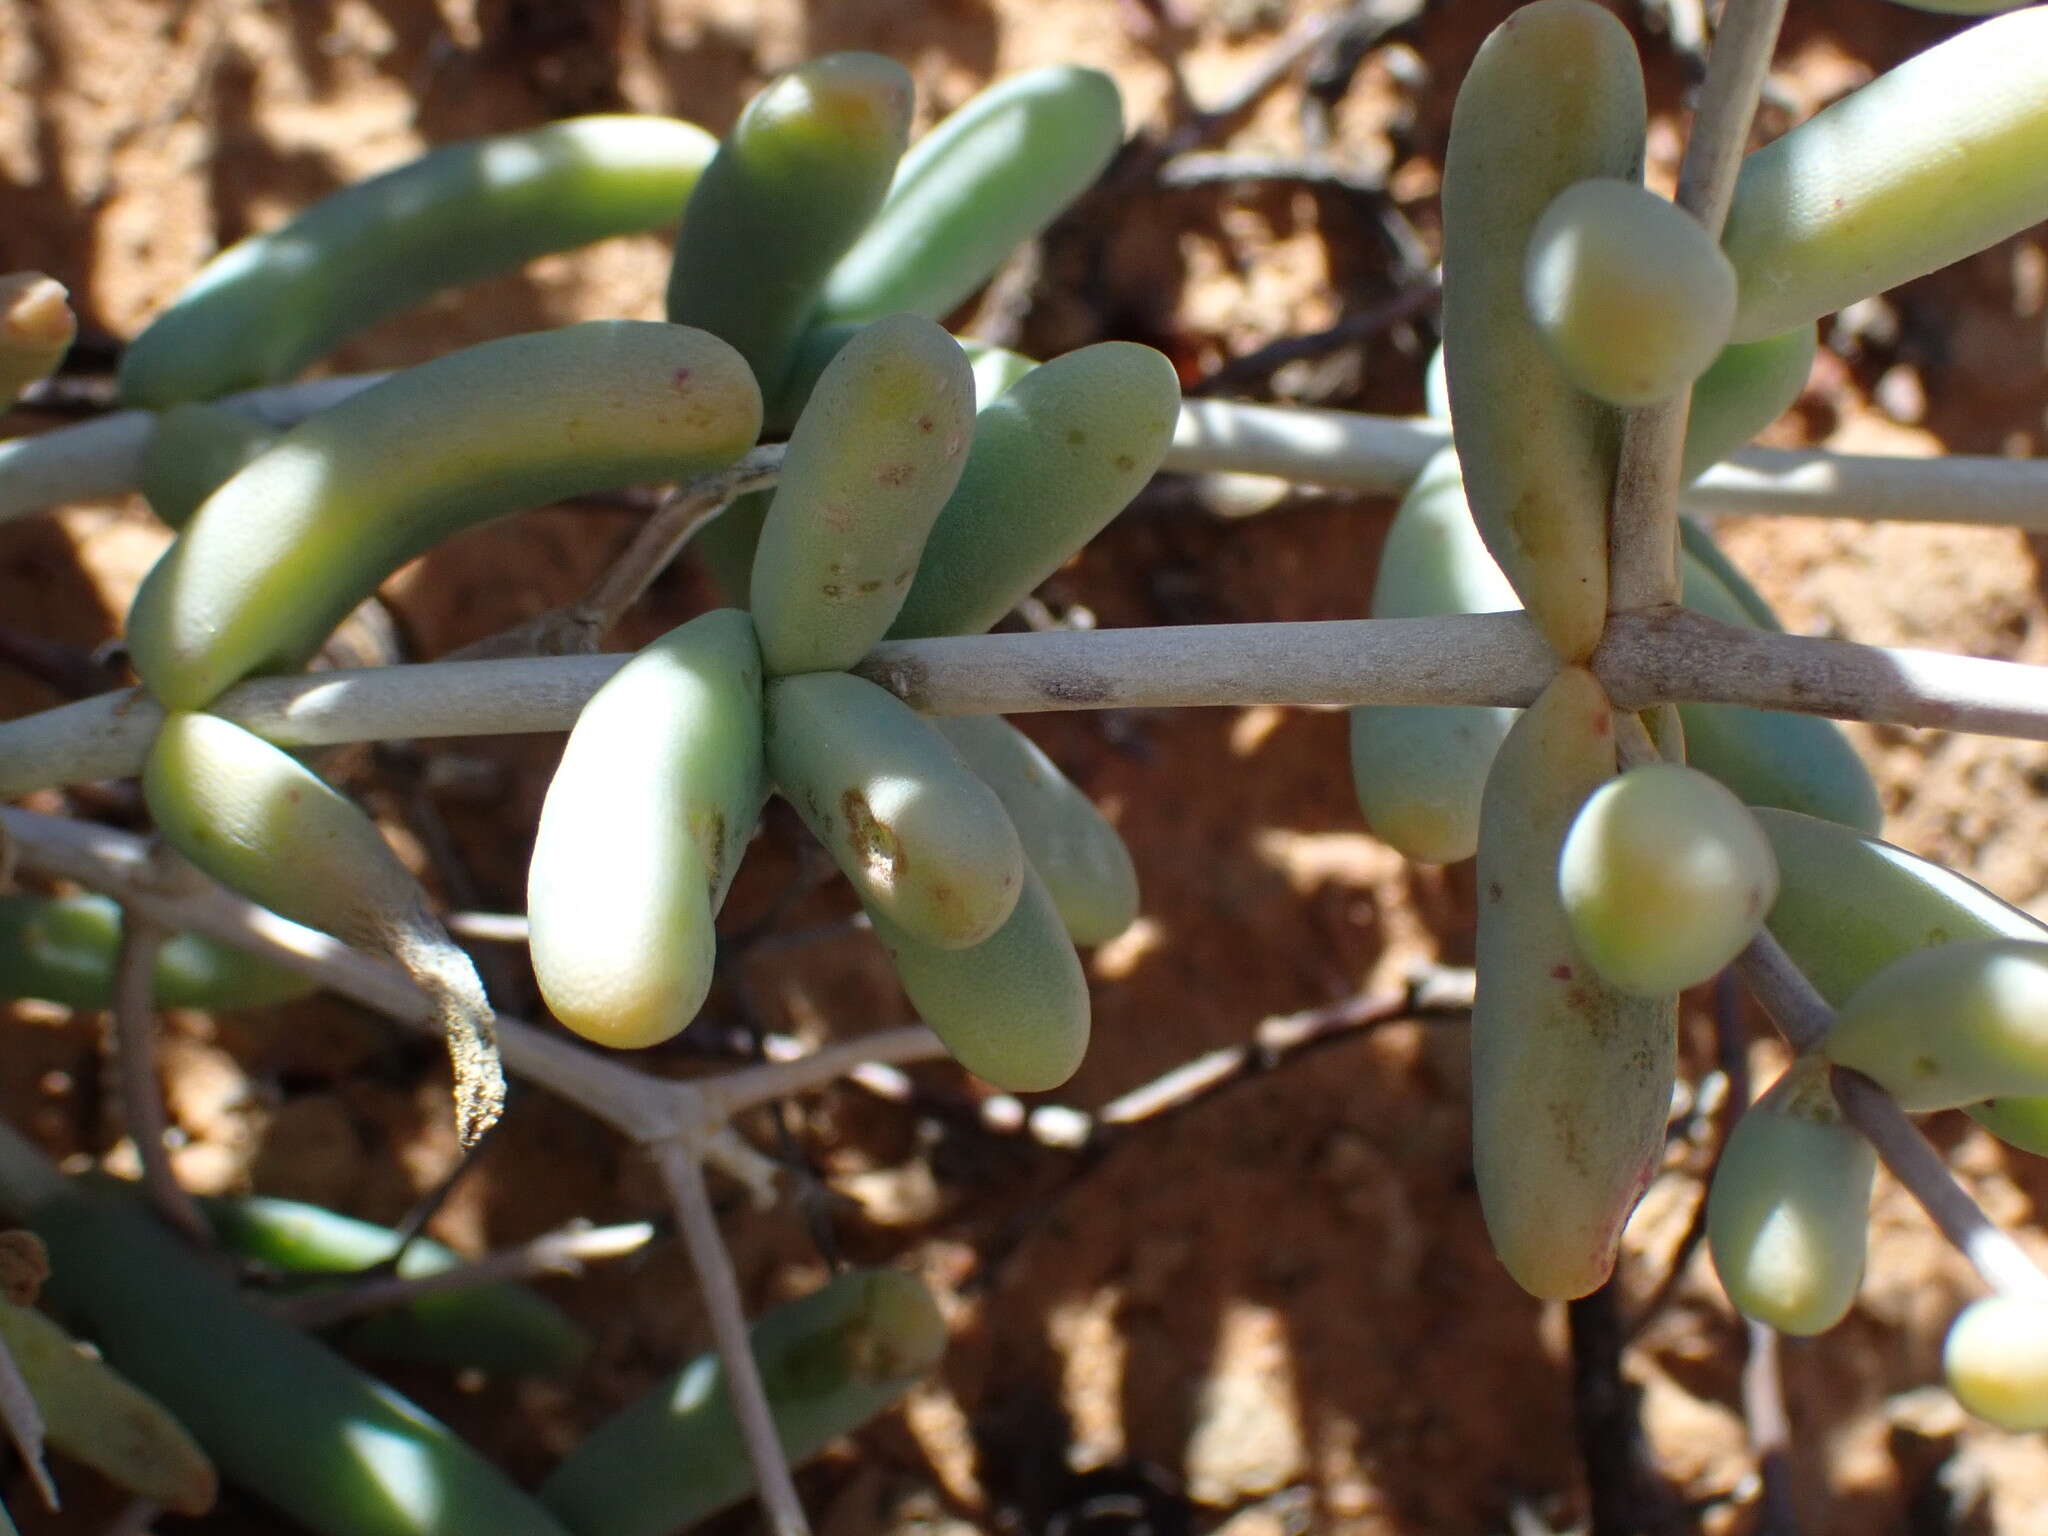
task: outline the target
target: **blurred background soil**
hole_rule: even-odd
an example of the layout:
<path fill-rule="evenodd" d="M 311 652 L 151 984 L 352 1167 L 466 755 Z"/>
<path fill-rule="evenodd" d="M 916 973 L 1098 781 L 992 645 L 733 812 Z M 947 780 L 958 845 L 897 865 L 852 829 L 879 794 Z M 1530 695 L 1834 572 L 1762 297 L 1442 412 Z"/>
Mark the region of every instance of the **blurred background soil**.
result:
<path fill-rule="evenodd" d="M 1563 1314 L 1520 1295 L 1487 1251 L 1469 1178 L 1462 1025 L 1403 1017 L 1259 1072 L 1083 1156 L 980 1128 L 972 1084 L 948 1067 L 920 1068 L 911 1106 L 840 1088 L 748 1128 L 798 1167 L 803 1197 L 764 1213 L 719 1190 L 744 1286 L 756 1306 L 815 1286 L 833 1257 L 911 1266 L 940 1290 L 955 1336 L 943 1370 L 896 1412 L 800 1475 L 821 1531 L 1520 1533 L 1567 1528 L 1587 1514 Z M 74 391 L 88 397 L 113 356 L 216 249 L 431 143 L 599 109 L 675 112 L 721 131 L 769 73 L 828 49 L 879 49 L 912 69 L 926 123 L 1003 73 L 1062 60 L 1114 73 L 1140 150 L 957 324 L 1045 355 L 1108 336 L 1164 348 L 1192 388 L 1401 413 L 1419 411 L 1430 318 L 1375 322 L 1436 249 L 1436 182 L 1455 83 L 1505 0 L 1435 0 L 1354 61 L 1327 56 L 1186 146 L 1238 156 L 1248 177 L 1160 176 L 1160 141 L 1251 77 L 1315 7 L 1243 0 L 0 0 L 0 270 L 36 266 L 67 281 L 88 327 Z M 1147 888 L 1141 923 L 1094 955 L 1096 1045 L 1059 1102 L 1094 1107 L 1283 1013 L 1396 990 L 1419 965 L 1470 959 L 1470 870 L 1409 868 L 1360 825 L 1339 714 L 1255 709 L 1034 717 L 1027 726 L 1124 829 Z M 1970 1423 L 1933 1383 L 1943 1329 L 1974 1283 L 1905 1198 L 1884 1183 L 1859 1307 L 1835 1332 L 1783 1349 L 1800 1529 L 1818 1535 L 2048 1530 L 2048 1445 Z M 456 1162 L 439 1052 L 331 999 L 242 1017 L 171 1016 L 165 1078 L 183 1179 L 200 1191 L 262 1190 L 394 1221 Z M 1831 323 L 1808 394 L 1769 440 L 1898 453 L 2038 454 L 2048 433 L 2048 232 L 2037 230 Z M 1360 616 L 1391 505 L 1238 482 L 1162 481 L 1041 594 L 1053 617 L 1112 626 Z M 1709 1161 L 1714 1026 L 1703 994 L 1685 1016 L 1691 1109 L 1632 1228 L 1612 1310 L 1633 1331 L 1616 1425 L 1638 1419 L 1670 1531 L 1755 1530 L 1758 1486 L 1739 1393 L 1744 1336 L 1698 1251 L 1665 1283 Z M 1797 630 L 2048 663 L 2040 542 L 2007 531 L 1753 520 L 1726 528 L 1726 544 Z M 646 1058 L 657 1071 L 702 1070 L 705 1050 L 755 1024 L 822 1041 L 907 1019 L 872 941 L 834 925 L 853 905 L 779 809 L 758 837 L 725 923 L 783 934 L 737 954 L 696 1037 Z M 706 1338 L 687 1264 L 667 1242 L 641 1259 L 544 1287 L 590 1327 L 597 1348 L 573 1380 L 537 1382 L 408 1371 L 394 1378 L 526 1480 Z M 558 742 L 503 738 L 329 760 L 457 905 L 516 911 L 533 823 Z M 2048 916 L 2048 752 L 2034 744 L 1857 728 L 1899 841 Z M 589 505 L 520 516 L 454 541 L 389 585 L 406 656 L 427 658 L 575 595 L 633 524 L 629 509 Z M 573 1219 L 628 1220 L 659 1210 L 656 1184 L 618 1139 L 538 1090 L 525 1093 L 434 1226 L 472 1253 Z M 600 316 L 658 316 L 666 251 L 648 236 L 544 261 L 386 324 L 331 357 L 334 370 L 392 366 L 498 334 Z M 103 643 L 165 537 L 136 501 L 0 526 L 0 622 L 87 652 Z M 100 1018 L 19 1005 L 0 1057 L 0 1108 L 54 1151 L 134 1167 L 107 1079 Z M 1794 0 L 1764 122 L 1774 132 L 1961 24 L 1867 0 Z M 1949 1116 L 1929 1126 L 1984 1203 L 2038 1251 L 2048 1169 Z M 1674 175 L 1689 64 L 1673 41 L 1674 12 L 1624 6 L 1652 84 L 1651 179 Z M 706 578 L 679 569 L 614 639 L 635 646 L 717 600 Z M 35 1530 L 99 1530 L 119 1503 L 67 1468 L 68 1514 Z M 133 794 L 108 785 L 32 803 L 140 825 Z M 1214 377 L 1271 342 L 1343 323 L 1355 339 Z M 160 1530 L 270 1531 L 276 1517 L 231 1492 L 213 1517 Z M 0 666 L 0 710 L 16 715 L 63 698 L 15 666 Z M 516 1012 L 536 1008 L 520 955 L 497 952 L 494 990 Z"/>

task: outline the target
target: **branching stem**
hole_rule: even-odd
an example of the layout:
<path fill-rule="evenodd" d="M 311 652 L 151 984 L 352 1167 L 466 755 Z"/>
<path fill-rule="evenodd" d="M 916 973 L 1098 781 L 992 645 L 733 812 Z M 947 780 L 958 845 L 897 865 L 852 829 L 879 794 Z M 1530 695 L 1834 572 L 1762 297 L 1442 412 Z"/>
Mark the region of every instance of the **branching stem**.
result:
<path fill-rule="evenodd" d="M 1423 618 L 1013 633 L 883 643 L 856 669 L 923 712 L 940 715 L 1205 706 L 1347 707 L 1362 704 L 1527 705 L 1555 668 L 1551 654 L 1520 613 Z M 2048 740 L 2048 700 L 2037 668 L 2015 663 L 1738 628 L 1678 608 L 1614 616 L 1593 663 L 1616 706 L 1632 711 L 1667 702 L 1703 702 Z M 223 694 L 213 711 L 282 746 L 294 748 L 367 740 L 565 731 L 625 657 L 606 655 L 427 664 L 254 680 Z M 160 718 L 156 705 L 129 689 L 0 724 L 0 797 L 137 773 Z"/>
<path fill-rule="evenodd" d="M 1951 1173 L 1943 1159 L 1884 1089 L 1862 1074 L 1837 1066 L 1831 1074 L 1834 1093 L 1849 1121 L 1869 1141 L 1888 1170 L 1925 1210 L 1946 1239 L 1971 1263 L 1986 1284 L 1997 1292 L 2048 1299 L 2048 1278 L 2011 1236 L 1996 1225 Z M 1743 979 L 1795 1050 L 1809 1051 L 1825 1036 L 1834 1016 L 1831 1008 L 1766 929 L 1737 960 Z"/>
<path fill-rule="evenodd" d="M 677 556 L 689 539 L 738 497 L 774 484 L 782 461 L 783 444 L 756 447 L 727 469 L 692 480 L 670 492 L 583 598 L 566 608 L 554 610 L 456 653 L 462 659 L 534 655 L 587 655 L 597 651 L 608 633 Z"/>

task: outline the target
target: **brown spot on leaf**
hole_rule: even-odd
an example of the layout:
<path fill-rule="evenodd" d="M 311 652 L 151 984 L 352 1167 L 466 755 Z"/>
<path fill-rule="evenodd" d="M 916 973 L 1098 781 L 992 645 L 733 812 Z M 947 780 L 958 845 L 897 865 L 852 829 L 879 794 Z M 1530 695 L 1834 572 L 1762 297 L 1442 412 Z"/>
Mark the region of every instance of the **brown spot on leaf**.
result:
<path fill-rule="evenodd" d="M 877 483 L 890 488 L 899 488 L 909 484 L 918 477 L 916 465 L 906 462 L 897 462 L 879 465 L 874 473 Z"/>
<path fill-rule="evenodd" d="M 864 868 L 868 879 L 876 885 L 886 887 L 894 884 L 906 862 L 901 844 L 892 829 L 875 816 L 865 797 L 858 788 L 850 788 L 842 794 L 839 804 L 851 849 Z"/>
<path fill-rule="evenodd" d="M 723 884 L 723 869 L 726 846 L 726 818 L 722 810 L 712 809 L 706 819 L 702 834 L 710 886 L 715 893 Z"/>
<path fill-rule="evenodd" d="M 1114 467 L 1120 472 L 1128 473 L 1134 470 L 1136 466 L 1136 461 L 1134 457 L 1128 454 L 1117 454 L 1113 460 Z"/>
<path fill-rule="evenodd" d="M 1550 969 L 1549 974 L 1553 979 L 1566 982 L 1572 981 L 1574 977 L 1573 968 L 1567 963 L 1559 963 Z"/>

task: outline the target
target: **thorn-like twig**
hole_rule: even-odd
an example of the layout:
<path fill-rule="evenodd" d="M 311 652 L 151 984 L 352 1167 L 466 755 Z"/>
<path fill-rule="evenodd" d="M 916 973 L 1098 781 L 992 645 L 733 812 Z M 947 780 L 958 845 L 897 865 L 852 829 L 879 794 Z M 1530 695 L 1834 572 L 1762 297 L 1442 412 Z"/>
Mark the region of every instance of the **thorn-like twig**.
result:
<path fill-rule="evenodd" d="M 1964 1255 L 1989 1287 L 1998 1292 L 2048 1301 L 2048 1278 L 2012 1237 L 1992 1221 L 1949 1170 L 1946 1163 L 1887 1092 L 1863 1075 L 1837 1066 L 1832 1075 L 1834 1092 L 1850 1122 L 1870 1141 L 1884 1165 L 1922 1207 L 1948 1241 Z"/>
<path fill-rule="evenodd" d="M 774 1536 L 808 1536 L 809 1528 L 773 1418 L 771 1407 L 750 1344 L 744 1308 L 732 1262 L 719 1232 L 695 1149 L 678 1137 L 649 1148 L 666 1187 L 698 1282 L 733 1408 L 757 1481 L 759 1495 Z"/>
<path fill-rule="evenodd" d="M 420 1297 L 500 1282 L 582 1273 L 587 1264 L 627 1256 L 644 1248 L 655 1237 L 656 1227 L 644 1221 L 597 1228 L 581 1221 L 467 1263 L 431 1273 L 409 1276 L 372 1272 L 371 1277 L 352 1284 L 274 1299 L 269 1309 L 305 1328 L 315 1329 L 408 1303 Z"/>
<path fill-rule="evenodd" d="M 1982 1210 L 1888 1092 L 1860 1073 L 1837 1067 L 1832 1072 L 1833 1090 L 1851 1124 L 1869 1141 L 1888 1170 L 1928 1214 L 1942 1234 L 1969 1261 L 1987 1285 L 1999 1292 L 2048 1298 L 2048 1278 L 2015 1241 Z M 1834 1012 L 1770 933 L 1764 929 L 1737 961 L 1745 982 L 1794 1048 L 1809 1051 L 1825 1037 Z"/>
<path fill-rule="evenodd" d="M 1399 324 L 1434 309 L 1441 299 L 1441 280 L 1439 272 L 1431 272 L 1425 279 L 1383 301 L 1341 319 L 1332 326 L 1312 334 L 1284 337 L 1227 362 L 1191 388 L 1191 394 L 1219 394 L 1257 384 L 1288 363 L 1316 358 L 1372 339 Z"/>
<path fill-rule="evenodd" d="M 1767 927 L 1761 929 L 1738 957 L 1735 968 L 1779 1031 L 1796 1052 L 1810 1051 L 1824 1038 L 1833 1021 L 1833 1011 Z"/>
<path fill-rule="evenodd" d="M 157 957 L 170 932 L 132 905 L 124 905 L 111 989 L 111 1029 L 117 1081 L 124 1118 L 141 1162 L 143 1189 L 162 1217 L 196 1244 L 211 1245 L 211 1231 L 193 1200 L 178 1182 L 166 1148 L 167 1118 L 159 1074 L 156 1046 L 158 1019 L 154 999 L 154 979 Z"/>
<path fill-rule="evenodd" d="M 1162 165 L 1159 175 L 1161 186 L 1177 189 L 1259 182 L 1283 182 L 1367 197 L 1385 195 L 1384 177 L 1372 172 L 1347 169 L 1341 165 L 1312 158 L 1292 158 L 1212 152 L 1194 152 L 1178 156 Z"/>
<path fill-rule="evenodd" d="M 1792 1489 L 1791 1427 L 1786 1407 L 1780 1363 L 1779 1336 L 1773 1328 L 1754 1320 L 1746 1321 L 1747 1351 L 1741 1377 L 1741 1393 L 1745 1420 L 1757 1462 L 1760 1491 L 1756 1536 L 1798 1536 L 1798 1524 Z"/>
<path fill-rule="evenodd" d="M 785 449 L 780 443 L 756 447 L 728 468 L 689 481 L 669 493 L 584 596 L 566 607 L 552 610 L 453 652 L 449 659 L 475 660 L 507 657 L 588 655 L 597 651 L 606 635 L 670 564 L 692 536 L 739 497 L 775 483 Z"/>
<path fill-rule="evenodd" d="M 107 892 L 160 924 L 206 935 L 309 975 L 336 992 L 420 1032 L 439 1035 L 431 1005 L 419 988 L 393 965 L 267 911 L 197 875 L 170 894 L 152 872 L 143 839 L 111 829 L 0 806 L 0 823 L 14 838 L 23 867 Z M 498 1015 L 499 1046 L 506 1066 L 636 1141 L 650 1143 L 683 1134 L 704 1135 L 706 1114 L 694 1085 L 658 1079 L 512 1016 Z M 776 1167 L 726 1128 L 704 1139 L 705 1156 L 765 1200 L 773 1191 Z"/>

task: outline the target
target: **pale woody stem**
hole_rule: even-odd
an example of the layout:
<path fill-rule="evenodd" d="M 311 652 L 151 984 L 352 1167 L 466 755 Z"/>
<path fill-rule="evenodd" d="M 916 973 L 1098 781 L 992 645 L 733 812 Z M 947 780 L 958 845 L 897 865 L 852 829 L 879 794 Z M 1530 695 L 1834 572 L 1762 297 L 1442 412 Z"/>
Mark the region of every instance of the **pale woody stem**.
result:
<path fill-rule="evenodd" d="M 1691 391 L 1689 385 L 1670 398 L 1626 413 L 1610 525 L 1609 610 L 1624 613 L 1679 601 L 1677 525 L 1681 463 Z M 1679 177 L 1676 202 L 1718 241 L 1732 197 L 1736 178 L 1787 0 L 1728 0 L 1709 57 L 1708 70 Z"/>

